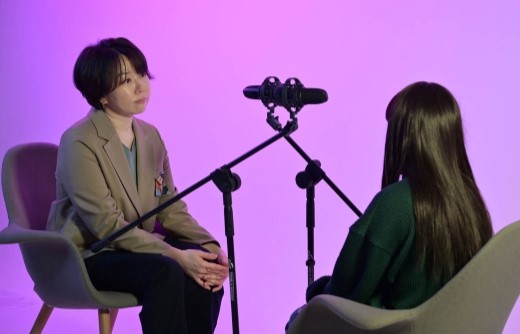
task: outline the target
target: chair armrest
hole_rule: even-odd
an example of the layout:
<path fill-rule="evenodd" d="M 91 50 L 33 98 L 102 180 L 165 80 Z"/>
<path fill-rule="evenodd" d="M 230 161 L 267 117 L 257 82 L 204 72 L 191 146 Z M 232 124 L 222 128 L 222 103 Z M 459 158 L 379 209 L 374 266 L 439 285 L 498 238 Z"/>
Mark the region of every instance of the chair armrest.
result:
<path fill-rule="evenodd" d="M 77 301 L 79 306 L 87 305 L 96 306 L 91 295 L 94 289 L 89 279 L 82 257 L 75 244 L 65 237 L 56 232 L 43 230 L 31 230 L 12 222 L 0 232 L 0 244 L 19 244 L 25 266 L 34 283 L 34 289 L 45 303 L 59 307 L 75 307 Z M 72 298 L 67 296 L 77 296 Z"/>
<path fill-rule="evenodd" d="M 10 223 L 7 227 L 0 231 L 0 244 L 9 244 L 22 243 L 41 240 L 54 240 L 52 239 L 68 240 L 57 232 L 42 230 L 33 230 L 25 228 L 19 225 L 14 223 Z"/>
<path fill-rule="evenodd" d="M 326 307 L 345 320 L 357 327 L 364 329 L 377 329 L 398 321 L 402 321 L 408 319 L 411 314 L 411 310 L 392 310 L 382 309 L 363 304 L 347 299 L 331 295 L 321 295 L 314 298 L 315 299 L 314 303 L 319 304 L 313 307 Z"/>
<path fill-rule="evenodd" d="M 41 230 L 31 230 L 11 222 L 8 227 L 0 232 L 0 244 L 19 244 L 25 266 L 34 283 L 34 290 L 46 304 L 62 308 L 91 308 L 95 309 L 111 307 L 119 308 L 138 305 L 138 299 L 131 294 L 112 291 L 99 291 L 95 289 L 90 280 L 82 256 L 74 243 L 70 240 L 56 232 Z"/>
<path fill-rule="evenodd" d="M 394 333 L 397 328 L 399 333 L 407 333 L 407 329 L 411 326 L 410 321 L 412 310 L 386 310 L 373 307 L 359 303 L 343 298 L 331 295 L 318 295 L 309 301 L 309 302 L 301 311 L 299 315 L 294 321 L 287 332 L 289 334 L 303 334 L 319 332 L 322 333 L 336 333 L 340 332 L 357 333 Z"/>

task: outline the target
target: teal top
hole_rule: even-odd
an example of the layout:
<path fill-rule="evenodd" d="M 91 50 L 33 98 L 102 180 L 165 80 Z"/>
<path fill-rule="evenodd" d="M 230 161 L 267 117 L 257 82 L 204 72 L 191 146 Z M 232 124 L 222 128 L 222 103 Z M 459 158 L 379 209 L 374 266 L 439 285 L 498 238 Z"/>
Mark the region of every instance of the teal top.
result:
<path fill-rule="evenodd" d="M 335 295 L 380 308 L 395 309 L 404 309 L 414 307 L 424 302 L 438 291 L 442 286 L 441 282 L 428 276 L 424 269 L 424 264 L 417 261 L 414 239 L 415 235 L 415 218 L 411 188 L 406 179 L 390 185 L 377 194 L 368 207 L 365 213 L 352 225 L 335 265 L 332 276 L 325 276 L 310 285 L 307 291 L 307 300 L 318 294 L 323 293 Z"/>
<path fill-rule="evenodd" d="M 137 187 L 137 156 L 136 143 L 135 145 L 136 140 L 134 139 L 132 143 L 131 148 L 126 147 L 124 144 L 122 145 L 124 152 L 129 164 L 135 184 L 136 184 Z"/>

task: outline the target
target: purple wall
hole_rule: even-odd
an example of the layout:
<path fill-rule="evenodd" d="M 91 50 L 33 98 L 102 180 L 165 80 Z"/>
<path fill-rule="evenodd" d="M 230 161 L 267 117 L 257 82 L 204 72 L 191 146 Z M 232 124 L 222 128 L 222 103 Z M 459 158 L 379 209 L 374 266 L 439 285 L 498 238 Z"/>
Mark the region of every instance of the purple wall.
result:
<path fill-rule="evenodd" d="M 82 47 L 104 37 L 127 36 L 145 52 L 154 75 L 152 100 L 143 118 L 158 126 L 170 151 L 176 180 L 181 191 L 275 134 L 265 122 L 266 110 L 260 102 L 245 99 L 241 91 L 247 85 L 260 84 L 265 77 L 275 74 L 282 80 L 296 75 L 307 87 L 322 87 L 329 92 L 329 103 L 304 108 L 299 115 L 299 128 L 292 137 L 314 158 L 320 160 L 327 174 L 362 211 L 380 187 L 385 129 L 384 109 L 392 96 L 405 85 L 418 80 L 437 81 L 450 89 L 461 103 L 471 163 L 493 219 L 495 231 L 519 218 L 520 179 L 518 146 L 520 55 L 520 3 L 514 0 L 494 1 L 396 1 L 388 2 L 330 0 L 320 1 L 166 1 L 100 0 L 82 1 L 50 0 L 35 1 L 1 0 L 0 5 L 0 104 L 0 155 L 15 144 L 33 141 L 58 142 L 61 132 L 88 111 L 87 104 L 72 85 L 72 66 Z M 307 165 L 283 139 L 234 168 L 242 179 L 242 188 L 234 194 L 235 241 L 240 328 L 243 333 L 280 333 L 291 311 L 303 303 L 307 277 L 306 261 L 305 192 L 297 188 L 293 177 Z M 22 263 L 17 246 L 1 246 L 0 257 L 0 333 L 27 333 L 40 305 Z M 315 275 L 329 274 L 354 215 L 324 182 L 316 188 Z M 193 214 L 225 244 L 221 193 L 210 183 L 186 198 Z M 56 310 L 48 323 L 48 333 L 95 332 L 98 326 L 95 311 Z M 138 308 L 121 311 L 114 333 L 139 333 Z M 217 333 L 232 333 L 229 297 L 226 293 Z M 517 333 L 520 328 L 520 306 L 516 306 L 504 333 Z M 4 202 L 0 200 L 0 228 L 7 224 Z M 284 124 L 289 113 L 281 109 L 277 111 Z"/>

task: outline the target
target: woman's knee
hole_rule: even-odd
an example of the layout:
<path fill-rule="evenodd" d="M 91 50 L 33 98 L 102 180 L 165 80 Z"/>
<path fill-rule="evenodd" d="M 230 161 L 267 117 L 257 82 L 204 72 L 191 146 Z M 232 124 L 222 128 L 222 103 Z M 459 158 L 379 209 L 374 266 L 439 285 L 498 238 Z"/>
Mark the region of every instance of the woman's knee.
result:
<path fill-rule="evenodd" d="M 185 281 L 185 275 L 183 270 L 179 264 L 171 258 L 163 257 L 156 261 L 155 261 L 152 272 L 153 278 L 150 283 L 154 286 L 164 289 L 165 294 L 169 290 L 180 291 L 184 291 Z"/>

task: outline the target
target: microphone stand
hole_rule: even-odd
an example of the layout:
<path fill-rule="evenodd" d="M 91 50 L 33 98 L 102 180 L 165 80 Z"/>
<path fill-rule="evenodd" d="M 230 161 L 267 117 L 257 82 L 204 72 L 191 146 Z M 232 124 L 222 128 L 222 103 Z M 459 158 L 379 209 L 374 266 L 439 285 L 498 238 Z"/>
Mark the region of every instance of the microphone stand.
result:
<path fill-rule="evenodd" d="M 307 199 L 306 206 L 306 219 L 308 251 L 306 264 L 308 268 L 308 284 L 310 285 L 314 280 L 314 268 L 315 264 L 314 253 L 314 238 L 315 216 L 315 207 L 314 203 L 315 193 L 315 186 L 322 178 L 331 188 L 347 205 L 359 218 L 363 214 L 350 200 L 334 183 L 325 173 L 321 167 L 321 163 L 317 160 L 312 160 L 306 152 L 291 138 L 290 133 L 283 136 L 287 141 L 303 158 L 308 164 L 304 172 L 297 173 L 296 182 L 299 187 L 306 190 L 306 195 Z M 280 132 L 284 130 L 278 121 L 278 117 L 274 117 L 274 107 L 267 106 L 269 110 L 267 118 L 267 123 L 275 130 Z M 294 108 L 289 110 L 291 120 L 296 120 Z"/>
<path fill-rule="evenodd" d="M 332 180 L 328 177 L 320 166 L 316 165 L 316 170 L 320 173 L 321 177 L 329 186 L 344 202 L 359 218 L 363 214 L 350 200 L 346 195 L 342 193 L 340 189 L 336 186 Z M 304 159 L 308 164 L 314 164 L 313 160 L 309 157 L 297 143 L 291 138 L 289 134 L 284 136 L 284 137 L 289 143 Z"/>
<path fill-rule="evenodd" d="M 240 180 L 238 175 L 231 173 L 230 169 L 283 137 L 297 130 L 297 121 L 295 118 L 288 121 L 284 127 L 280 127 L 279 133 L 222 167 L 218 169 L 162 204 L 146 213 L 134 221 L 117 231 L 93 244 L 90 249 L 96 254 L 110 243 L 122 235 L 145 221 L 210 181 L 213 181 L 223 193 L 224 203 L 225 225 L 227 239 L 229 262 L 229 266 L 233 327 L 233 334 L 239 334 L 238 319 L 238 306 L 236 288 L 236 279 L 235 272 L 236 268 L 234 256 L 233 233 L 233 220 L 231 202 L 231 192 L 240 188 Z"/>
<path fill-rule="evenodd" d="M 288 133 L 283 136 L 289 143 L 302 157 L 309 165 L 313 165 L 314 172 L 322 178 L 331 188 L 349 207 L 358 217 L 362 215 L 361 211 L 354 205 L 346 195 L 341 192 L 341 191 L 334 183 L 325 173 L 322 168 L 311 159 L 307 154 L 290 136 L 291 133 Z M 278 120 L 278 117 L 273 117 L 273 112 L 271 109 L 268 113 L 268 117 L 267 121 L 270 126 L 281 133 L 284 131 L 281 125 Z M 293 112 L 290 112 L 292 121 L 296 121 L 296 118 Z"/>
<path fill-rule="evenodd" d="M 110 235 L 94 243 L 90 248 L 94 253 L 98 252 L 110 243 L 133 228 L 139 225 L 145 221 L 171 205 L 199 188 L 212 180 L 212 175 L 210 174 L 187 188 L 172 198 L 146 213 L 134 221 Z M 258 152 L 268 146 L 275 142 L 279 139 L 297 130 L 298 126 L 296 120 L 290 120 L 280 131 L 279 133 L 239 157 L 222 167 L 225 168 L 230 169 Z"/>
<path fill-rule="evenodd" d="M 229 273 L 230 295 L 232 314 L 232 321 L 233 333 L 239 334 L 238 304 L 235 271 L 235 257 L 233 237 L 234 235 L 233 214 L 232 207 L 232 198 L 231 193 L 239 189 L 241 184 L 241 181 L 238 175 L 234 173 L 227 167 L 223 167 L 212 173 L 212 179 L 215 184 L 222 193 L 223 197 L 225 224 L 225 232 L 227 239 L 227 243 L 229 262 Z"/>
<path fill-rule="evenodd" d="M 315 263 L 314 256 L 314 238 L 315 216 L 315 207 L 314 203 L 315 195 L 315 186 L 322 178 L 317 167 L 322 165 L 318 160 L 314 160 L 312 164 L 308 164 L 304 171 L 298 173 L 296 177 L 296 183 L 299 188 L 306 189 L 306 217 L 308 256 L 306 263 L 308 270 L 308 286 L 314 281 L 314 267 Z"/>

